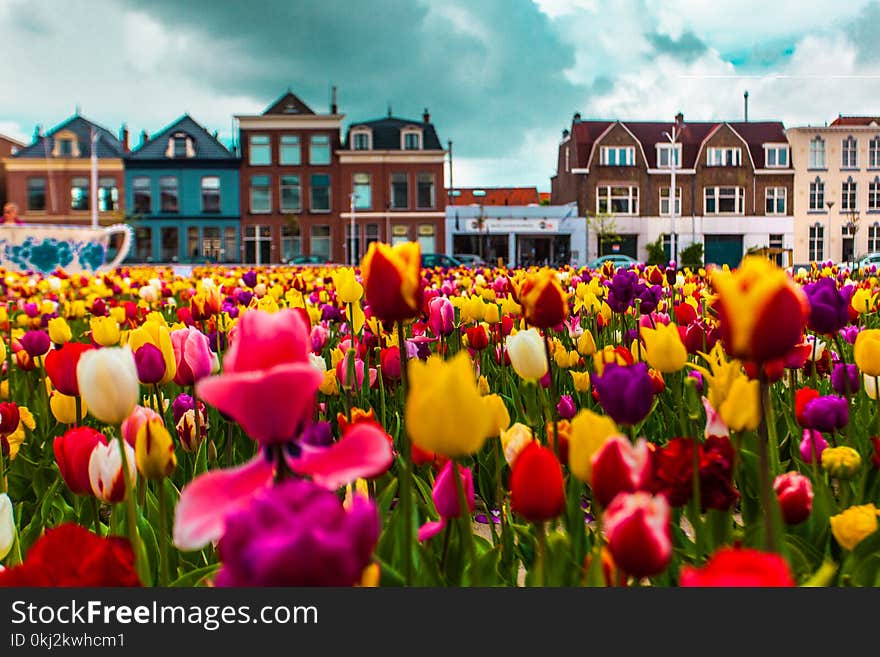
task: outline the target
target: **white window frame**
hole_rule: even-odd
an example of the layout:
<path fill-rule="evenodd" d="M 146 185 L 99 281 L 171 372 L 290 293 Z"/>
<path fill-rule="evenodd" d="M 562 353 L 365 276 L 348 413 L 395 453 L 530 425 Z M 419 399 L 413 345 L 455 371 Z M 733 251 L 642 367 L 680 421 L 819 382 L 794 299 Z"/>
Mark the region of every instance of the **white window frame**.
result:
<path fill-rule="evenodd" d="M 270 174 L 257 174 L 250 176 L 248 183 L 248 205 L 250 214 L 271 214 L 273 205 L 272 200 L 272 190 L 271 192 L 272 178 Z M 253 192 L 255 188 L 254 182 L 254 178 L 266 178 L 266 186 L 260 185 L 259 188 L 261 189 L 265 188 L 268 193 L 268 203 L 266 209 L 256 210 L 254 209 L 253 200 Z"/>
<path fill-rule="evenodd" d="M 707 149 L 707 166 L 718 167 L 738 167 L 742 165 L 742 149 L 739 147 L 711 147 Z M 732 164 L 727 163 L 728 158 L 727 155 L 731 155 Z"/>
<path fill-rule="evenodd" d="M 787 189 L 784 187 L 775 186 L 765 188 L 765 215 L 785 215 L 787 212 Z M 772 200 L 772 211 L 768 212 L 767 209 L 767 202 Z M 779 212 L 777 204 L 781 197 L 782 203 L 782 210 Z"/>
<path fill-rule="evenodd" d="M 868 150 L 868 166 L 872 169 L 880 168 L 880 135 L 876 135 L 869 141 Z"/>
<path fill-rule="evenodd" d="M 676 168 L 681 168 L 681 144 L 674 144 L 675 159 L 677 161 L 673 164 L 669 164 L 669 154 L 673 149 L 673 145 L 668 143 L 656 144 L 656 158 L 657 168 L 663 168 L 667 169 Z M 667 161 L 665 164 L 661 162 L 661 153 L 666 153 Z"/>
<path fill-rule="evenodd" d="M 600 149 L 600 164 L 603 166 L 635 166 L 635 146 L 602 146 Z M 618 156 L 622 153 L 625 157 L 625 162 L 618 161 Z M 615 154 L 613 163 L 609 155 L 613 151 Z"/>
<path fill-rule="evenodd" d="M 671 216 L 670 207 L 671 205 L 669 196 L 670 186 L 662 186 L 659 190 L 659 214 L 662 216 Z M 676 189 L 676 207 L 675 216 L 681 216 L 682 188 L 677 186 Z M 666 209 L 664 211 L 664 204 Z"/>
<path fill-rule="evenodd" d="M 817 135 L 809 141 L 809 165 L 808 169 L 826 170 L 826 141 L 819 135 Z"/>
<path fill-rule="evenodd" d="M 790 159 L 789 156 L 789 148 L 787 144 L 764 144 L 765 156 L 765 168 L 778 168 L 785 169 L 789 168 Z M 785 164 L 779 164 L 779 155 L 782 153 L 785 157 Z M 771 164 L 771 153 L 776 154 L 773 158 L 775 161 Z"/>
<path fill-rule="evenodd" d="M 639 187 L 631 185 L 600 185 L 596 187 L 596 209 L 597 213 L 601 213 L 612 214 L 618 216 L 635 216 L 639 215 Z M 615 200 L 622 200 L 626 199 L 629 207 L 629 211 L 621 212 L 614 212 L 611 208 Z M 627 190 L 626 195 L 618 194 L 613 194 L 611 190 Z M 601 210 L 602 200 L 606 202 L 606 210 Z"/>
<path fill-rule="evenodd" d="M 840 209 L 843 211 L 858 211 L 858 184 L 850 176 L 847 180 L 842 182 L 841 187 L 841 204 Z M 853 205 L 850 205 L 850 200 L 852 201 Z M 852 185 L 852 189 L 848 188 Z"/>
<path fill-rule="evenodd" d="M 351 129 L 351 142 L 350 144 L 351 150 L 372 150 L 372 131 L 368 128 L 360 127 Z M 365 136 L 367 145 L 366 148 L 357 148 L 355 147 L 358 136 Z"/>
<path fill-rule="evenodd" d="M 848 135 L 842 142 L 841 147 L 841 169 L 858 169 L 858 142 L 852 135 Z M 852 161 L 849 162 L 848 154 L 852 156 Z"/>
<path fill-rule="evenodd" d="M 876 222 L 868 226 L 868 252 L 873 253 L 880 251 L 880 223 Z"/>
<path fill-rule="evenodd" d="M 809 227 L 808 246 L 808 257 L 811 262 L 822 262 L 824 259 L 824 227 L 818 222 Z"/>
<path fill-rule="evenodd" d="M 400 150 L 423 150 L 423 137 L 422 130 L 418 128 L 402 128 L 400 135 Z M 416 135 L 418 142 L 418 149 L 406 149 L 406 135 Z"/>
<path fill-rule="evenodd" d="M 715 216 L 715 215 L 730 216 L 744 215 L 744 187 L 736 186 L 711 186 L 704 187 L 703 202 L 703 211 L 704 215 Z M 734 196 L 736 208 L 733 212 L 720 212 L 721 189 L 723 189 L 732 189 L 736 190 Z M 709 212 L 707 208 L 707 203 L 710 190 L 715 204 L 715 212 Z M 728 194 L 723 196 L 728 199 Z"/>
<path fill-rule="evenodd" d="M 271 136 L 267 134 L 250 134 L 248 138 L 248 166 L 270 166 L 273 164 L 272 157 L 272 143 Z M 265 139 L 266 143 L 257 144 L 259 148 L 268 148 L 268 162 L 254 162 L 253 157 L 254 139 Z"/>
<path fill-rule="evenodd" d="M 868 191 L 868 203 L 867 207 L 868 211 L 880 211 L 880 177 L 876 176 L 873 180 L 869 182 Z"/>
<path fill-rule="evenodd" d="M 814 212 L 825 210 L 825 200 L 824 195 L 825 185 L 824 181 L 817 176 L 814 180 L 809 182 L 808 197 L 808 210 Z"/>

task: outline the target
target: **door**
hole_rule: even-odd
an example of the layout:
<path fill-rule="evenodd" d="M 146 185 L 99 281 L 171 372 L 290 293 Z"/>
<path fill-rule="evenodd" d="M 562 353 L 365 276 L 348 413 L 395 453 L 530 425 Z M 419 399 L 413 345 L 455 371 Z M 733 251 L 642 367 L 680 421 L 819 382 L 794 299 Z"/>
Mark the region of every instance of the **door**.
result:
<path fill-rule="evenodd" d="M 704 260 L 705 264 L 714 264 L 721 267 L 725 264 L 732 268 L 738 266 L 743 256 L 743 235 L 705 235 L 705 253 Z"/>
<path fill-rule="evenodd" d="M 638 260 L 637 250 L 638 242 L 637 235 L 633 234 L 620 235 L 599 236 L 599 255 L 626 255 Z"/>

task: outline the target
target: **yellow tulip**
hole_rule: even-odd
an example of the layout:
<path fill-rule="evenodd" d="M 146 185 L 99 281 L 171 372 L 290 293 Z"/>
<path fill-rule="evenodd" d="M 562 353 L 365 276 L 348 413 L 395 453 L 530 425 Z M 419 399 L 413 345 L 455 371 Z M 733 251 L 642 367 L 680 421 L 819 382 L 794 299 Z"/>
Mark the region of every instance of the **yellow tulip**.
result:
<path fill-rule="evenodd" d="M 494 422 L 479 393 L 469 357 L 462 351 L 449 361 L 443 361 L 437 356 L 430 356 L 426 362 L 415 360 L 409 362 L 409 390 L 406 406 L 406 427 L 415 445 L 427 451 L 454 457 L 469 455 L 478 451 L 492 431 Z"/>
<path fill-rule="evenodd" d="M 570 471 L 583 482 L 590 483 L 592 475 L 592 458 L 610 437 L 620 433 L 618 427 L 610 417 L 598 414 L 588 409 L 583 409 L 577 413 L 571 422 L 569 438 L 569 449 L 568 454 Z"/>
<path fill-rule="evenodd" d="M 89 323 L 93 340 L 98 344 L 104 346 L 114 346 L 120 343 L 121 333 L 116 319 L 110 316 L 104 316 L 100 317 L 95 317 L 91 318 Z"/>
<path fill-rule="evenodd" d="M 124 307 L 120 306 L 115 306 L 109 309 L 109 316 L 118 324 L 123 324 L 126 320 L 126 311 Z"/>
<path fill-rule="evenodd" d="M 484 304 L 484 321 L 490 324 L 496 324 L 500 322 L 500 317 L 501 317 L 499 309 L 497 305 L 493 303 Z"/>
<path fill-rule="evenodd" d="M 18 406 L 20 418 L 19 424 L 15 431 L 5 439 L 9 447 L 9 456 L 10 460 L 15 460 L 21 445 L 24 441 L 26 436 L 25 429 L 34 430 L 36 426 L 35 419 L 27 407 L 23 406 Z"/>
<path fill-rule="evenodd" d="M 854 356 L 855 362 L 861 372 L 874 377 L 880 376 L 880 329 L 867 329 L 858 333 L 854 346 Z"/>
<path fill-rule="evenodd" d="M 500 433 L 500 439 L 505 458 L 508 464 L 512 467 L 514 462 L 521 451 L 530 443 L 534 440 L 533 431 L 527 426 L 518 422 L 513 425 L 508 429 Z"/>
<path fill-rule="evenodd" d="M 334 396 L 339 394 L 338 383 L 335 370 L 335 369 L 325 371 L 323 374 L 323 379 L 319 387 L 319 391 L 324 394 L 330 396 Z"/>
<path fill-rule="evenodd" d="M 727 360 L 721 343 L 717 342 L 709 354 L 699 353 L 709 364 L 709 369 L 698 365 L 693 365 L 694 369 L 702 373 L 709 387 L 708 399 L 712 407 L 719 411 L 735 381 L 743 376 L 741 363 L 737 360 Z"/>
<path fill-rule="evenodd" d="M 157 321 L 152 321 L 149 316 L 147 321 L 139 327 L 131 331 L 128 338 L 128 345 L 133 353 L 147 342 L 158 348 L 162 354 L 165 367 L 165 372 L 159 383 L 166 384 L 174 379 L 176 372 L 176 361 L 168 327 L 164 323 L 164 318 L 162 325 Z"/>
<path fill-rule="evenodd" d="M 135 441 L 135 456 L 137 467 L 143 476 L 149 479 L 162 479 L 171 475 L 176 466 L 176 459 L 173 441 L 161 418 L 155 417 L 143 423 L 138 430 Z"/>
<path fill-rule="evenodd" d="M 597 347 L 593 335 L 589 330 L 585 330 L 583 334 L 578 338 L 577 345 L 577 349 L 580 354 L 585 357 L 591 357 L 596 353 Z"/>
<path fill-rule="evenodd" d="M 577 392 L 584 393 L 589 391 L 591 383 L 589 372 L 581 372 L 571 371 L 570 373 L 572 377 L 574 387 Z"/>
<path fill-rule="evenodd" d="M 653 368 L 663 373 L 670 373 L 677 372 L 687 364 L 687 351 L 681 340 L 678 328 L 673 324 L 666 325 L 659 322 L 654 329 L 642 327 L 640 331 L 641 336 L 645 343 L 648 364 Z"/>
<path fill-rule="evenodd" d="M 50 339 L 53 343 L 60 345 L 69 342 L 72 338 L 72 331 L 66 320 L 62 317 L 56 317 L 49 320 L 48 325 L 48 331 Z"/>
<path fill-rule="evenodd" d="M 477 383 L 478 389 L 481 395 L 484 396 L 488 395 L 490 392 L 490 387 L 487 379 L 485 375 L 482 375 L 478 378 Z"/>
<path fill-rule="evenodd" d="M 717 409 L 723 422 L 731 429 L 735 431 L 745 431 L 757 429 L 761 421 L 762 413 L 760 398 L 760 383 L 756 380 L 751 380 L 744 375 L 740 375 L 733 383 L 721 407 Z"/>
<path fill-rule="evenodd" d="M 491 394 L 481 397 L 486 407 L 487 412 L 493 420 L 490 437 L 494 437 L 498 436 L 510 426 L 510 418 L 509 413 L 503 399 L 498 394 Z"/>
<path fill-rule="evenodd" d="M 50 408 L 56 420 L 64 424 L 73 424 L 77 421 L 76 410 L 76 402 L 75 397 L 64 395 L 56 391 L 50 396 Z M 84 401 L 81 400 L 81 411 L 83 418 L 88 410 Z"/>
<path fill-rule="evenodd" d="M 830 523 L 832 533 L 838 543 L 844 548 L 851 551 L 855 549 L 861 541 L 878 530 L 878 510 L 872 503 L 850 507 L 837 515 L 831 516 Z"/>
<path fill-rule="evenodd" d="M 630 365 L 624 358 L 612 345 L 606 345 L 601 351 L 597 351 L 593 354 L 594 366 L 597 375 L 601 376 L 604 371 L 605 364 L 616 364 L 622 366 Z"/>
<path fill-rule="evenodd" d="M 348 304 L 358 301 L 362 298 L 364 290 L 362 285 L 357 280 L 353 268 L 341 268 L 333 276 L 334 285 L 336 289 L 337 297 L 341 302 Z"/>
<path fill-rule="evenodd" d="M 849 479 L 858 473 L 861 468 L 862 462 L 860 454 L 853 448 L 846 446 L 838 446 L 836 447 L 828 447 L 822 451 L 821 458 L 821 463 L 823 467 L 830 475 L 839 479 Z"/>
<path fill-rule="evenodd" d="M 853 294 L 850 304 L 852 308 L 860 314 L 865 314 L 873 310 L 875 297 L 870 289 L 862 288 L 858 288 Z"/>

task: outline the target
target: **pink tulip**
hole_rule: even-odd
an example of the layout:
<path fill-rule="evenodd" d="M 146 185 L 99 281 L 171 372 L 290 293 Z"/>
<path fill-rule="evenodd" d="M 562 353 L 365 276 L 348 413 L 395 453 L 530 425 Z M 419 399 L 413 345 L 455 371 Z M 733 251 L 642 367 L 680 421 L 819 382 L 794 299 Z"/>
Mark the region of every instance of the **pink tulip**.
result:
<path fill-rule="evenodd" d="M 663 496 L 655 496 L 642 492 L 618 494 L 607 508 L 603 520 L 609 548 L 615 563 L 625 572 L 637 578 L 652 576 L 660 573 L 666 568 L 671 558 L 672 550 L 670 525 L 671 521 L 669 504 Z"/>
<path fill-rule="evenodd" d="M 783 518 L 786 524 L 793 525 L 803 522 L 810 514 L 814 495 L 811 482 L 809 478 L 797 472 L 794 471 L 779 475 L 775 478 L 773 486 L 779 503 Z"/>
<path fill-rule="evenodd" d="M 173 331 L 170 335 L 177 368 L 174 382 L 182 386 L 188 386 L 211 373 L 213 359 L 208 338 L 196 328 L 188 327 L 180 330 Z"/>
<path fill-rule="evenodd" d="M 323 350 L 327 343 L 329 335 L 327 328 L 320 324 L 317 324 L 311 330 L 310 338 L 311 340 L 311 349 L 314 353 L 319 354 Z"/>
<path fill-rule="evenodd" d="M 625 436 L 611 436 L 592 457 L 592 475 L 591 488 L 594 496 L 601 506 L 607 507 L 618 493 L 642 490 L 650 483 L 652 472 L 652 464 L 646 440 L 642 438 L 634 445 Z"/>
<path fill-rule="evenodd" d="M 814 461 L 821 462 L 821 453 L 829 446 L 827 442 L 819 431 L 804 428 L 802 440 L 799 446 L 801 456 L 805 463 L 812 464 Z"/>
<path fill-rule="evenodd" d="M 440 517 L 439 521 L 428 522 L 419 529 L 418 540 L 423 541 L 428 540 L 442 531 L 446 526 L 448 518 L 455 518 L 460 516 L 460 507 L 457 488 L 452 469 L 454 462 L 450 460 L 446 463 L 435 481 L 432 496 L 435 506 Z M 465 498 L 471 512 L 474 508 L 474 489 L 471 469 L 457 466 L 461 477 Z"/>
<path fill-rule="evenodd" d="M 125 498 L 125 483 L 121 453 L 116 440 L 106 444 L 99 443 L 94 447 L 89 460 L 88 471 L 91 488 L 96 498 L 106 503 L 119 503 Z M 125 446 L 129 475 L 133 481 L 136 476 L 135 450 L 126 442 Z"/>
<path fill-rule="evenodd" d="M 152 419 L 156 418 L 162 420 L 162 416 L 152 409 L 147 407 L 139 406 L 135 406 L 134 410 L 123 422 L 121 426 L 122 435 L 126 442 L 133 447 L 135 446 L 136 436 L 142 425 Z"/>
<path fill-rule="evenodd" d="M 454 328 L 454 308 L 450 300 L 445 297 L 436 297 L 429 302 L 428 307 L 429 315 L 428 324 L 433 334 L 438 337 L 450 335 Z"/>
<path fill-rule="evenodd" d="M 238 323 L 223 362 L 224 370 L 221 375 L 208 377 L 197 382 L 197 396 L 238 422 L 250 437 L 264 444 L 288 442 L 296 437 L 299 429 L 313 412 L 315 392 L 322 381 L 322 375 L 309 362 L 310 341 L 309 328 L 297 311 L 285 309 L 275 313 L 253 310 L 244 313 Z"/>

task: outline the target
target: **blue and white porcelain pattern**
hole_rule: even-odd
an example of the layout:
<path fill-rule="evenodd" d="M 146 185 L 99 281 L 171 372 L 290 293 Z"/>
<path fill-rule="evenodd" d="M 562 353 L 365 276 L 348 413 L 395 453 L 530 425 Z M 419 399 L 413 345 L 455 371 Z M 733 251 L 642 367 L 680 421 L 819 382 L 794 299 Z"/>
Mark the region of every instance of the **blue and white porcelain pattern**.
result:
<path fill-rule="evenodd" d="M 61 270 L 71 273 L 82 272 L 95 273 L 105 265 L 110 236 L 117 232 L 123 232 L 123 243 L 109 267 L 115 267 L 127 256 L 133 237 L 131 228 L 123 223 L 105 228 L 98 228 L 70 226 L 27 225 L 17 226 L 0 226 L 0 264 L 8 269 L 48 274 Z"/>

